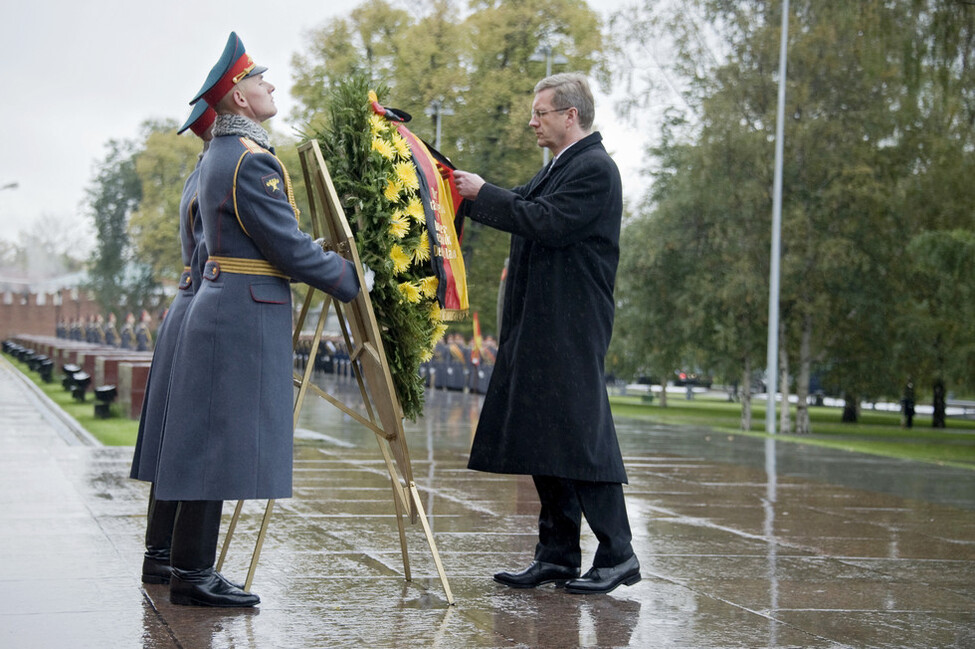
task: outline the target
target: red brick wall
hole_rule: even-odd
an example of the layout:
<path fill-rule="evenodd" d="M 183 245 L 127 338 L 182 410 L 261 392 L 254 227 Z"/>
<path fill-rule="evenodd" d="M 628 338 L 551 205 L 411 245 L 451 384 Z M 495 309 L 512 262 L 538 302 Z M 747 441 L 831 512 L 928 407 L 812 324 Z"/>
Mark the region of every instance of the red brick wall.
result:
<path fill-rule="evenodd" d="M 90 298 L 86 291 L 74 290 L 61 291 L 60 305 L 58 293 L 43 294 L 8 292 L 0 292 L 0 339 L 5 339 L 19 334 L 55 336 L 56 332 L 56 324 L 59 316 L 69 322 L 74 318 L 81 318 L 87 321 L 88 316 L 99 314 L 100 308 Z"/>

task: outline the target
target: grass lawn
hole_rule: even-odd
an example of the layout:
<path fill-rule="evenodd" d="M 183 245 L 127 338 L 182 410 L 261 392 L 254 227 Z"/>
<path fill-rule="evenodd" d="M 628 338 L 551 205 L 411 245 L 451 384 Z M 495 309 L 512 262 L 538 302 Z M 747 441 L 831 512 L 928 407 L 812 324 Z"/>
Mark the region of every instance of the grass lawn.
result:
<path fill-rule="evenodd" d="M 90 394 L 86 396 L 85 402 L 79 402 L 73 399 L 70 392 L 64 389 L 58 379 L 51 383 L 42 382 L 39 374 L 30 370 L 26 364 L 11 356 L 3 357 L 22 374 L 37 385 L 41 391 L 78 422 L 81 426 L 102 443 L 109 446 L 131 446 L 135 444 L 139 422 L 119 415 L 119 407 L 117 403 L 112 405 L 113 417 L 106 419 L 99 419 L 94 416 L 94 397 Z"/>
<path fill-rule="evenodd" d="M 842 424 L 840 408 L 809 407 L 812 431 L 810 435 L 776 434 L 776 440 L 816 445 L 857 452 L 975 469 L 975 420 L 948 419 L 946 430 L 930 428 L 930 417 L 915 417 L 913 429 L 900 427 L 900 414 L 863 410 L 857 424 Z M 614 416 L 640 418 L 673 425 L 691 425 L 710 428 L 716 431 L 765 437 L 765 404 L 761 401 L 753 402 L 751 427 L 749 431 L 741 431 L 741 405 L 721 399 L 696 398 L 690 401 L 668 396 L 668 406 L 663 409 L 656 400 L 651 404 L 642 401 L 641 397 L 610 396 Z M 791 410 L 794 422 L 795 406 Z"/>

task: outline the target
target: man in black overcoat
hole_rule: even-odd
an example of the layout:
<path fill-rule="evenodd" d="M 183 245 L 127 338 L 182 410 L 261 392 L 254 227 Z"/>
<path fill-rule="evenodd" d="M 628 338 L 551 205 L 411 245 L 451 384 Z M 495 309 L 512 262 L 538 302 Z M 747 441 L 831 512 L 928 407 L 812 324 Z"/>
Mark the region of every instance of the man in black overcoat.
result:
<path fill-rule="evenodd" d="M 455 171 L 456 187 L 465 200 L 466 214 L 474 220 L 512 234 L 497 360 L 472 445 L 469 468 L 482 471 L 532 475 L 540 499 L 539 536 L 532 564 L 521 572 L 499 572 L 493 579 L 510 587 L 529 588 L 552 582 L 574 593 L 605 593 L 640 580 L 639 562 L 634 554 L 622 486 L 627 480 L 610 410 L 604 376 L 604 360 L 611 336 L 614 314 L 613 293 L 619 254 L 622 196 L 620 173 L 592 128 L 595 104 L 585 76 L 574 72 L 547 77 L 536 85 L 530 123 L 540 147 L 549 148 L 554 159 L 527 184 L 509 191 L 486 182 L 478 175 Z M 580 528 L 583 514 L 599 542 L 591 569 L 581 577 Z"/>

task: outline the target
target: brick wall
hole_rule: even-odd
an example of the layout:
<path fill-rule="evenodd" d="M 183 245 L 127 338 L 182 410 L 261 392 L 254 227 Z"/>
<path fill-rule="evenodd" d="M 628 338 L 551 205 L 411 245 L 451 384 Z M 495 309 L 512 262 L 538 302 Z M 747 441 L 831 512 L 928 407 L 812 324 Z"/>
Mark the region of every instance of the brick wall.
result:
<path fill-rule="evenodd" d="M 19 334 L 55 336 L 57 320 L 62 317 L 67 321 L 77 318 L 87 320 L 89 316 L 98 314 L 101 310 L 85 291 L 75 290 L 65 290 L 58 293 L 38 293 L 0 292 L 0 340 Z"/>

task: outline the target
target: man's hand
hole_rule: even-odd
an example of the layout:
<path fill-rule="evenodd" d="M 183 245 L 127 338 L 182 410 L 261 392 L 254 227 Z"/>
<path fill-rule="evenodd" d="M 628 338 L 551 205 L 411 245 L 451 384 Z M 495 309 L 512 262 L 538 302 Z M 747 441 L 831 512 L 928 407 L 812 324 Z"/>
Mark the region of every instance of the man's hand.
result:
<path fill-rule="evenodd" d="M 465 199 L 474 200 L 485 182 L 479 175 L 459 170 L 454 170 L 455 185 L 460 195 Z"/>

